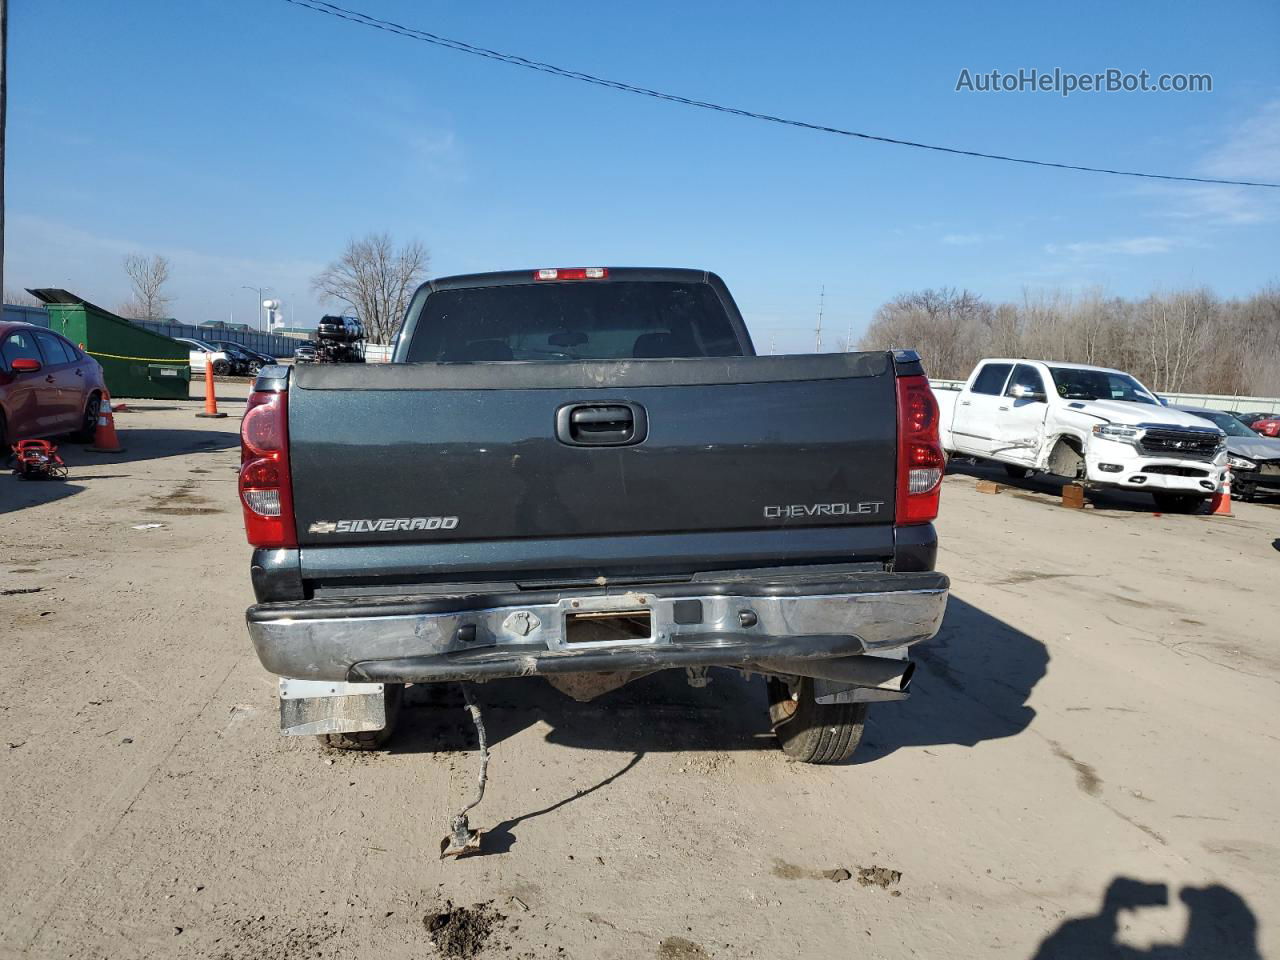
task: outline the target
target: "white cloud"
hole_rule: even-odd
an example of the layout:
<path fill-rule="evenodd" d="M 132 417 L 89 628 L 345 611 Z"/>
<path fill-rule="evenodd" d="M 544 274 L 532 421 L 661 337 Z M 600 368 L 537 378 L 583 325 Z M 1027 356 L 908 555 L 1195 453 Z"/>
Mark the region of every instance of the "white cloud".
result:
<path fill-rule="evenodd" d="M 1201 166 L 1206 175 L 1223 178 L 1280 182 L 1280 98 L 1264 104 L 1256 114 L 1240 124 L 1232 134 L 1210 153 Z"/>
<path fill-rule="evenodd" d="M 1154 216 L 1191 223 L 1200 223 L 1210 227 L 1237 227 L 1280 220 L 1280 190 L 1216 184 L 1195 184 L 1151 183 L 1138 188 L 1139 195 L 1153 198 L 1159 203 Z M 1196 167 L 1197 174 L 1210 177 L 1280 183 L 1280 99 L 1265 104 L 1254 114 L 1223 136 Z"/>
<path fill-rule="evenodd" d="M 1051 255 L 1079 258 L 1090 258 L 1102 256 L 1145 256 L 1169 252 L 1184 244 L 1179 238 L 1166 236 L 1140 236 L 1142 237 L 1118 238 L 1100 241 L 1080 242 L 1045 245 L 1045 252 Z"/>
<path fill-rule="evenodd" d="M 973 246 L 1000 239 L 998 235 L 978 233 L 964 233 L 962 234 L 947 234 L 940 239 L 943 244 L 955 246 Z"/>

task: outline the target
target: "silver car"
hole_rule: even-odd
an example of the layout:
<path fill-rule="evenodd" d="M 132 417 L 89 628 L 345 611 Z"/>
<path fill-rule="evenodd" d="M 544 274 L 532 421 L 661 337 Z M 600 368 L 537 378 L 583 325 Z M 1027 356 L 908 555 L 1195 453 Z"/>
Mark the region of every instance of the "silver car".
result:
<path fill-rule="evenodd" d="M 1228 457 L 1232 475 L 1232 496 L 1243 501 L 1254 500 L 1258 494 L 1280 494 L 1280 438 L 1271 438 L 1256 433 L 1233 415 L 1223 411 L 1192 407 L 1174 407 L 1209 421 L 1224 431 L 1227 436 Z"/>

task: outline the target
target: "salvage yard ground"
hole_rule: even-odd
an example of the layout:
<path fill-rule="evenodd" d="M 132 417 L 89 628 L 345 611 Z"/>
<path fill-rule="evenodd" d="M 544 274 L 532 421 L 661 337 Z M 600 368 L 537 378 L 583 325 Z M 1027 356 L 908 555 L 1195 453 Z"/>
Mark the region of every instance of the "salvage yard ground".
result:
<path fill-rule="evenodd" d="M 274 683 L 253 656 L 241 615 L 252 599 L 234 480 L 243 385 L 218 384 L 229 419 L 196 420 L 197 403 L 140 402 L 116 420 L 127 452 L 112 457 L 63 446 L 72 477 L 64 483 L 26 483 L 0 475 L 0 571 L 7 667 L 0 713 L 0 957 L 419 958 L 433 955 L 525 958 L 1098 957 L 1115 941 L 1163 957 L 1280 957 L 1280 733 L 1280 653 L 1277 644 L 1280 508 L 1237 503 L 1234 518 L 1156 516 L 1138 499 L 1082 512 L 1060 508 L 1052 489 L 1032 482 L 993 496 L 976 491 L 980 469 L 950 475 L 943 491 L 941 569 L 953 578 L 953 596 L 941 636 L 923 649 L 912 700 L 873 707 L 867 740 L 849 766 L 811 767 L 788 762 L 770 740 L 761 685 L 721 671 L 703 691 L 670 674 L 652 677 L 587 705 L 568 701 L 539 681 L 490 683 L 478 690 L 495 746 L 488 794 L 471 821 L 488 829 L 487 855 L 443 864 L 436 857 L 449 815 L 474 787 L 474 743 L 454 690 L 413 692 L 409 727 L 387 755 L 324 753 L 313 739 L 278 737 Z"/>

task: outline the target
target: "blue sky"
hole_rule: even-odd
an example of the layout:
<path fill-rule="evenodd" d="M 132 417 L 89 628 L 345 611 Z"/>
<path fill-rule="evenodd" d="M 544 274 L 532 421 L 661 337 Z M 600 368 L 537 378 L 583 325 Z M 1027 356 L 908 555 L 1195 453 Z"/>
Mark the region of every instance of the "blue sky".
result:
<path fill-rule="evenodd" d="M 1030 168 L 833 137 L 639 98 L 485 61 L 338 21 L 274 0 L 13 0 L 10 15 L 7 286 L 64 286 L 111 307 L 128 297 L 120 259 L 129 251 L 166 253 L 175 264 L 173 312 L 186 322 L 250 317 L 257 297 L 241 285 L 270 285 L 302 325 L 321 313 L 308 281 L 353 236 L 380 229 L 430 247 L 433 274 L 551 265 L 673 265 L 712 268 L 733 288 L 761 350 L 808 350 L 823 285 L 828 347 L 864 329 L 877 306 L 900 291 L 940 285 L 966 286 L 995 299 L 1020 298 L 1025 290 L 1098 288 L 1124 296 L 1201 284 L 1234 296 L 1280 280 L 1280 191 L 1172 184 Z M 1046 4 L 684 3 L 582 4 L 345 0 L 359 10 L 492 48 L 692 97 L 890 136 L 1060 161 L 1178 174 L 1280 181 L 1280 5 L 1159 2 Z M 1213 93 L 956 93 L 958 73 L 1022 68 L 1211 73 Z"/>

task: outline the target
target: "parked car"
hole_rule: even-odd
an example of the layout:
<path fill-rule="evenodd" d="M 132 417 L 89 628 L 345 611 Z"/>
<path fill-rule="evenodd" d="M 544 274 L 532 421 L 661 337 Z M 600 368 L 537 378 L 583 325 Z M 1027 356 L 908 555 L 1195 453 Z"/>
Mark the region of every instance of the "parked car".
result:
<path fill-rule="evenodd" d="M 1161 404 L 1145 386 L 1124 371 L 1087 365 L 1019 359 L 984 359 L 960 390 L 935 389 L 941 411 L 941 442 L 948 451 L 1002 463 L 1012 477 L 1042 472 L 1080 481 L 1090 487 L 1150 491 L 1158 508 L 1166 512 L 1193 512 L 1220 487 L 1227 461 L 1224 433 L 1198 417 Z"/>
<path fill-rule="evenodd" d="M 192 374 L 203 376 L 205 371 L 207 362 L 211 362 L 213 371 L 216 376 L 224 376 L 233 373 L 233 362 L 226 352 L 218 349 L 204 341 L 193 338 L 181 337 L 172 338 L 188 346 Z"/>
<path fill-rule="evenodd" d="M 1280 415 L 1273 412 L 1251 412 L 1247 413 L 1232 413 L 1233 416 L 1252 429 L 1258 421 L 1273 419 Z"/>
<path fill-rule="evenodd" d="M 227 353 L 232 365 L 232 372 L 237 375 L 256 376 L 261 367 L 266 365 L 257 354 L 240 344 L 230 341 L 222 341 L 209 341 L 210 345 Z"/>
<path fill-rule="evenodd" d="M 278 361 L 275 356 L 258 351 L 241 344 L 237 344 L 227 341 L 213 341 L 213 345 L 225 347 L 229 345 L 237 347 L 239 350 L 255 360 L 260 368 L 264 366 L 275 365 Z"/>
<path fill-rule="evenodd" d="M 1274 494 L 1280 493 L 1280 438 L 1261 436 L 1240 422 L 1236 416 L 1227 412 L 1193 407 L 1179 407 L 1179 409 L 1203 418 L 1220 428 L 1226 435 L 1229 464 L 1232 476 L 1232 497 L 1245 501 L 1253 500 L 1259 492 Z"/>
<path fill-rule="evenodd" d="M 100 364 L 72 343 L 54 332 L 26 323 L 0 321 L 0 459 L 7 458 L 12 444 L 22 439 L 43 438 L 70 434 L 73 442 L 92 442 L 102 398 L 107 394 Z"/>
<path fill-rule="evenodd" d="M 294 359 L 296 363 L 312 363 L 316 361 L 317 349 L 317 345 L 310 341 L 306 341 L 299 346 L 294 352 Z"/>
<path fill-rule="evenodd" d="M 1271 438 L 1280 437 L 1280 417 L 1273 414 L 1265 418 L 1261 418 L 1256 420 L 1251 424 L 1251 428 L 1257 433 Z"/>
<path fill-rule="evenodd" d="M 730 292 L 716 275 L 696 270 L 592 268 L 495 273 L 438 279 L 420 288 L 392 362 L 378 365 L 318 364 L 264 372 L 255 384 L 242 425 L 241 495 L 257 602 L 247 613 L 249 632 L 263 666 L 281 677 L 282 732 L 325 735 L 332 746 L 372 750 L 391 736 L 403 685 L 543 677 L 573 697 L 586 700 L 660 669 L 688 670 L 693 686 L 705 685 L 705 667 L 724 666 L 767 675 L 767 712 L 782 750 L 800 761 L 831 764 L 849 757 L 861 738 L 868 702 L 905 698 L 912 670 L 909 649 L 939 629 L 948 591 L 948 578 L 934 571 L 937 514 L 944 461 L 937 434 L 937 408 L 918 357 L 908 351 L 758 357 Z"/>

